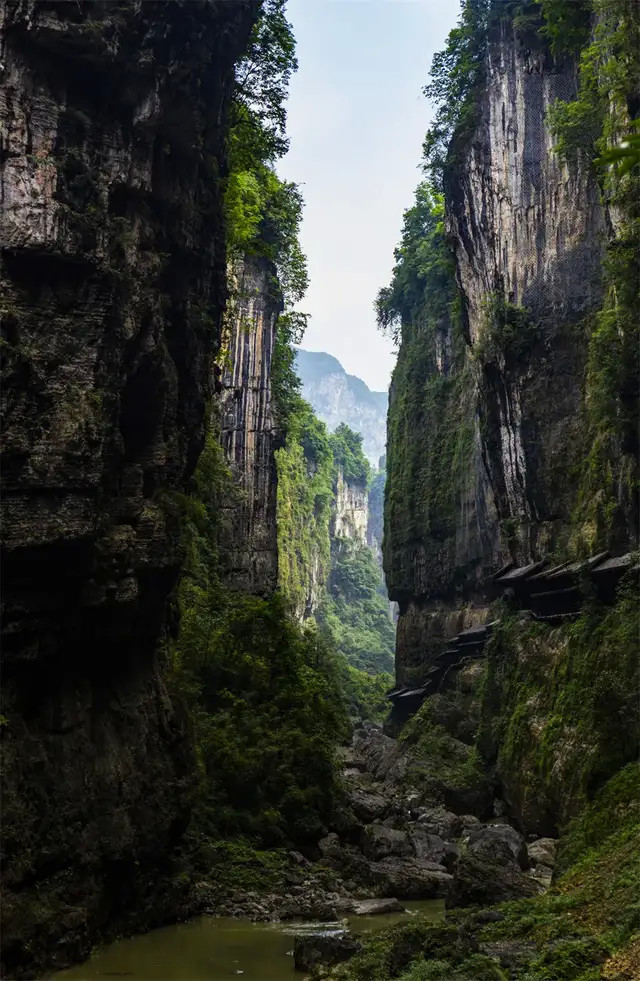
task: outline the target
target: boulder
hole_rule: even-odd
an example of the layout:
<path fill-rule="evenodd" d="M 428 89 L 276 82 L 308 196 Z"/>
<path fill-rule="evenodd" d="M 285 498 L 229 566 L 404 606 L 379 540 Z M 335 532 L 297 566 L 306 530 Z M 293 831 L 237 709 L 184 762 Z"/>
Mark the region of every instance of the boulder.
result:
<path fill-rule="evenodd" d="M 366 824 L 370 824 L 382 817 L 389 807 L 388 799 L 373 791 L 366 790 L 360 787 L 357 787 L 349 791 L 347 798 L 348 802 L 356 817 Z"/>
<path fill-rule="evenodd" d="M 405 907 L 397 898 L 391 897 L 385 898 L 358 900 L 354 901 L 352 910 L 355 915 L 368 916 L 383 914 L 387 914 L 405 911 Z"/>
<path fill-rule="evenodd" d="M 310 867 L 312 863 L 299 852 L 293 850 L 288 852 L 288 856 L 292 863 L 298 866 L 305 867 Z"/>
<path fill-rule="evenodd" d="M 342 850 L 340 839 L 336 833 L 330 833 L 318 842 L 318 847 L 321 853 L 323 859 L 329 860 L 333 859 L 337 859 L 340 857 Z"/>
<path fill-rule="evenodd" d="M 406 775 L 407 763 L 403 756 L 403 747 L 395 740 L 385 735 L 381 728 L 372 723 L 368 723 L 362 728 L 355 731 L 353 739 L 353 750 L 362 762 L 364 769 L 376 779 L 393 783 L 399 781 Z"/>
<path fill-rule="evenodd" d="M 528 875 L 539 881 L 546 886 L 550 885 L 553 877 L 553 869 L 543 864 L 538 864 L 527 872 Z"/>
<path fill-rule="evenodd" d="M 444 866 L 448 871 L 452 871 L 459 851 L 458 847 L 452 843 L 446 842 L 438 835 L 429 833 L 418 825 L 409 832 L 409 836 L 415 855 L 418 859 Z"/>
<path fill-rule="evenodd" d="M 296 970 L 309 971 L 319 965 L 334 965 L 351 957 L 361 949 L 361 945 L 346 931 L 340 932 L 321 932 L 314 934 L 307 934 L 294 937 L 294 962 Z"/>
<path fill-rule="evenodd" d="M 468 843 L 468 851 L 498 864 L 514 862 L 524 871 L 529 867 L 529 862 L 526 843 L 522 835 L 509 825 L 505 824 L 484 825 L 470 831 Z"/>
<path fill-rule="evenodd" d="M 541 890 L 540 884 L 519 869 L 515 861 L 507 861 L 495 862 L 483 855 L 467 852 L 458 859 L 455 866 L 451 887 L 446 899 L 447 908 L 471 906 L 490 906 L 513 900 L 537 895 Z M 500 843 L 500 847 L 506 850 L 504 843 Z"/>
<path fill-rule="evenodd" d="M 464 818 L 442 808 L 430 808 L 420 807 L 418 811 L 417 822 L 426 832 L 439 836 L 446 841 L 450 841 L 460 836 L 463 828 L 462 822 Z M 474 818 L 475 823 L 479 824 L 479 820 Z"/>
<path fill-rule="evenodd" d="M 471 831 L 472 831 L 479 827 L 481 823 L 479 819 L 473 815 L 469 814 L 464 814 L 459 817 L 460 825 L 460 830 L 459 834 L 461 838 L 469 835 Z"/>
<path fill-rule="evenodd" d="M 552 869 L 555 865 L 558 842 L 554 839 L 548 838 L 540 838 L 530 843 L 527 847 L 529 859 L 532 865 L 536 867 L 542 865 Z"/>
<path fill-rule="evenodd" d="M 409 856 L 414 853 L 408 833 L 380 825 L 368 825 L 363 829 L 361 845 L 364 855 L 371 860 L 376 861 L 391 856 Z"/>
<path fill-rule="evenodd" d="M 395 858 L 391 857 L 370 865 L 369 872 L 376 892 L 384 896 L 394 896 L 405 899 L 443 898 L 447 896 L 452 882 L 452 877 L 443 866 L 413 858 Z"/>

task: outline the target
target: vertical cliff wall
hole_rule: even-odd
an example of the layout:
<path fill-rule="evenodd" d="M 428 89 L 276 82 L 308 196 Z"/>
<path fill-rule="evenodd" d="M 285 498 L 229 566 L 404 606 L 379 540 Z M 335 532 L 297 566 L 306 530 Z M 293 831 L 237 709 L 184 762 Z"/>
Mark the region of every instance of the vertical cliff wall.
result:
<path fill-rule="evenodd" d="M 569 101 L 577 96 L 576 63 L 571 57 L 555 61 L 539 39 L 533 47 L 517 36 L 510 21 L 503 21 L 490 40 L 486 60 L 486 90 L 480 105 L 480 123 L 448 184 L 448 220 L 455 247 L 458 280 L 464 297 L 465 329 L 478 379 L 477 411 L 482 432 L 482 456 L 501 528 L 502 541 L 513 558 L 524 562 L 554 547 L 569 523 L 576 492 L 575 480 L 566 479 L 584 451 L 581 413 L 588 335 L 583 319 L 601 304 L 603 251 L 607 224 L 594 169 L 587 158 L 564 163 L 553 148 L 557 140 L 549 125 L 550 110 L 557 99 Z"/>
<path fill-rule="evenodd" d="M 156 653 L 168 596 L 179 571 L 178 528 L 163 510 L 163 491 L 184 488 L 202 447 L 204 416 L 226 294 L 221 200 L 226 112 L 234 70 L 258 10 L 253 3 L 9 3 L 1 9 L 2 215 L 0 229 L 2 251 L 3 735 L 3 937 L 6 972 L 31 977 L 53 949 L 58 963 L 81 956 L 101 932 L 151 923 L 165 915 L 172 901 L 160 883 L 171 878 L 170 856 L 188 821 L 188 790 L 193 769 L 187 723 L 167 693 Z"/>
<path fill-rule="evenodd" d="M 223 508 L 222 523 L 221 557 L 226 581 L 231 587 L 269 596 L 276 588 L 278 571 L 276 516 L 277 478 L 275 461 L 276 435 L 272 411 L 271 368 L 277 318 L 281 304 L 272 291 L 273 269 L 265 260 L 246 256 L 231 272 L 233 298 L 227 314 L 227 330 L 221 380 L 221 441 L 239 494 Z"/>
<path fill-rule="evenodd" d="M 390 595 L 400 603 L 396 662 L 399 682 L 418 681 L 448 636 L 484 618 L 490 574 L 510 560 L 523 564 L 550 554 L 559 558 L 598 548 L 625 549 L 637 539 L 633 441 L 617 423 L 603 436 L 592 423 L 593 405 L 607 401 L 612 415 L 624 416 L 626 392 L 617 390 L 615 358 L 625 361 L 622 326 L 615 328 L 610 345 L 597 348 L 603 304 L 616 283 L 605 283 L 605 253 L 628 248 L 628 233 L 617 230 L 616 209 L 607 203 L 588 147 L 560 155 L 555 148 L 560 138 L 552 125 L 556 101 L 571 102 L 579 95 L 577 54 L 553 54 L 539 30 L 521 29 L 510 16 L 494 19 L 488 34 L 475 124 L 455 133 L 444 174 L 446 238 L 436 274 L 449 301 L 445 308 L 432 298 L 403 321 L 401 347 L 392 385 L 389 419 L 385 566 Z M 604 25 L 594 20 L 603 66 L 607 30 L 612 36 L 624 19 L 624 3 L 617 11 L 603 4 Z M 605 396 L 593 388 L 594 363 L 605 358 L 611 389 Z M 592 445 L 606 445 L 606 452 L 592 456 Z M 445 257 L 453 247 L 454 264 Z M 452 285 L 456 273 L 458 301 Z"/>
<path fill-rule="evenodd" d="M 368 493 L 365 485 L 345 479 L 343 469 L 338 464 L 334 481 L 334 498 L 330 528 L 330 536 L 347 538 L 359 544 L 365 544 L 367 540 L 367 531 L 369 520 Z"/>

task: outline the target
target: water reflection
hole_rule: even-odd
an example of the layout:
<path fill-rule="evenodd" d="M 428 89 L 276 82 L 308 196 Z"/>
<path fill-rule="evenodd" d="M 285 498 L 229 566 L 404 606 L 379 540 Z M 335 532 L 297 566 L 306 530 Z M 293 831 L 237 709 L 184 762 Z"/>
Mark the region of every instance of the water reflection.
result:
<path fill-rule="evenodd" d="M 323 930 L 330 931 L 342 928 L 344 924 L 279 923 L 275 924 L 253 923 L 245 920 L 203 917 L 193 921 L 164 928 L 114 943 L 100 950 L 86 963 L 57 973 L 50 978 L 73 981 L 89 981 L 96 978 L 125 978 L 136 981 L 227 981 L 236 975 L 244 981 L 293 981 L 303 976 L 294 969 L 292 952 L 295 933 Z M 407 902 L 408 912 L 372 917 L 350 917 L 349 926 L 356 932 L 382 928 L 407 919 L 418 912 L 435 920 L 443 917 L 443 903 L 439 901 Z"/>

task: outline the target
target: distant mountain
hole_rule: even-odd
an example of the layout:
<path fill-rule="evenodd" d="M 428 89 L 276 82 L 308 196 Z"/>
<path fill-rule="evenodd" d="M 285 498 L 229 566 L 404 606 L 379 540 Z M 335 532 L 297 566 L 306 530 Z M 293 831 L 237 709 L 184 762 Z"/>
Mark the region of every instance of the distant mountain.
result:
<path fill-rule="evenodd" d="M 360 378 L 346 373 L 339 361 L 325 352 L 313 352 L 299 349 L 296 354 L 295 368 L 302 382 L 303 396 L 312 406 L 319 418 L 333 431 L 342 422 L 363 435 L 363 450 L 372 464 L 377 467 L 380 458 L 385 452 L 388 392 L 372 392 Z"/>

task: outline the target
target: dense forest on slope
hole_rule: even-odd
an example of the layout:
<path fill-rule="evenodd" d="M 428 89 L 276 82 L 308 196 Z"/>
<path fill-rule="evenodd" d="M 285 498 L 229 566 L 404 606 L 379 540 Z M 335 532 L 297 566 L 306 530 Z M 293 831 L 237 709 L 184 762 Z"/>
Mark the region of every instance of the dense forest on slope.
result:
<path fill-rule="evenodd" d="M 383 601 L 376 592 L 379 576 L 360 582 L 358 620 L 349 646 L 342 634 L 346 611 L 341 608 L 329 631 L 318 631 L 313 615 L 322 603 L 331 565 L 330 522 L 338 473 L 366 489 L 369 471 L 359 438 L 344 425 L 331 436 L 300 395 L 292 345 L 304 328 L 304 316 L 289 311 L 306 291 L 306 265 L 297 240 L 302 202 L 297 188 L 275 176 L 274 161 L 285 150 L 283 105 L 289 73 L 295 68 L 294 43 L 281 3 L 267 4 L 256 26 L 247 56 L 240 64 L 230 132 L 230 175 L 225 199 L 230 252 L 243 256 L 258 254 L 272 265 L 272 284 L 284 309 L 278 317 L 271 378 L 273 409 L 280 444 L 276 452 L 278 593 L 272 597 L 248 596 L 228 587 L 219 559 L 222 515 L 237 492 L 221 451 L 215 410 L 211 411 L 209 440 L 197 466 L 191 494 L 176 502 L 183 513 L 186 557 L 178 598 L 180 632 L 170 648 L 176 683 L 191 705 L 201 776 L 193 838 L 205 851 L 217 837 L 245 835 L 262 845 L 318 840 L 340 797 L 332 758 L 337 744 L 348 737 L 347 710 L 357 688 L 357 710 L 368 711 L 373 681 L 344 665 L 342 658 L 361 668 L 350 647 L 372 648 L 389 668 L 394 634 Z M 379 703 L 383 684 L 377 681 L 373 690 Z M 253 79 L 248 91 L 243 79 Z"/>

